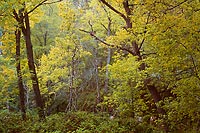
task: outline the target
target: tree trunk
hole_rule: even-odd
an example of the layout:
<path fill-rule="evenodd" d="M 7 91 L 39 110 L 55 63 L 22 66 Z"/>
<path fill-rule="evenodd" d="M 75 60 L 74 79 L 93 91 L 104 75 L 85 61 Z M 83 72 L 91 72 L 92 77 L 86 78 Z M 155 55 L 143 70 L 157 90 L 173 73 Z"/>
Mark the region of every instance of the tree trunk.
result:
<path fill-rule="evenodd" d="M 153 83 L 153 85 L 149 85 L 151 79 L 145 79 L 144 82 L 145 86 L 149 89 L 148 90 L 150 93 L 155 103 L 159 103 L 162 99 L 159 92 L 158 93 L 157 89 Z M 125 19 L 127 26 L 127 28 L 132 28 L 132 23 L 130 18 L 131 12 L 131 10 L 129 6 L 128 0 L 124 0 L 123 5 L 126 12 L 126 19 Z M 137 43 L 135 42 L 137 41 L 133 41 L 132 43 L 132 47 L 134 55 L 137 56 L 138 56 L 138 61 L 141 61 L 142 59 L 141 53 L 140 52 L 140 48 L 139 48 Z M 160 107 L 157 105 L 156 104 L 157 112 L 160 114 L 164 115 L 166 114 L 165 110 L 161 107 Z M 146 69 L 145 67 L 145 63 L 142 63 L 139 68 L 140 71 L 141 69 L 141 71 Z M 167 132 L 168 131 L 168 127 L 166 123 L 165 122 L 163 123 L 164 129 Z"/>
<path fill-rule="evenodd" d="M 106 64 L 107 62 L 106 67 L 106 77 L 105 82 L 104 93 L 107 94 L 108 93 L 108 89 L 109 77 L 109 71 L 108 67 L 110 63 L 111 57 L 111 48 L 108 47 L 107 52 L 108 52 L 107 55 L 107 60 Z M 109 21 L 107 29 L 107 36 L 110 36 L 111 34 L 111 26 L 112 22 L 111 24 L 111 19 L 108 15 L 108 21 Z"/>
<path fill-rule="evenodd" d="M 65 111 L 77 111 L 77 90 L 75 86 L 74 88 L 75 73 L 75 66 L 76 56 L 78 48 L 75 46 L 75 50 L 74 48 L 72 57 L 71 66 L 69 66 L 69 101 L 67 107 Z"/>
<path fill-rule="evenodd" d="M 155 103 L 157 103 L 162 100 L 160 94 L 157 90 L 155 86 L 153 85 L 148 85 L 149 81 L 148 83 L 146 82 L 147 78 L 144 82 L 145 82 L 146 86 L 148 89 Z M 132 23 L 130 18 L 131 12 L 131 8 L 130 10 L 128 0 L 124 0 L 123 5 L 126 12 L 126 16 L 127 16 L 125 20 L 127 25 L 127 29 L 130 28 L 132 28 Z M 134 55 L 137 56 L 138 56 L 138 61 L 141 61 L 142 60 L 142 56 L 141 55 L 140 50 L 137 43 L 135 42 L 137 41 L 133 41 L 132 43 L 132 47 Z M 157 106 L 157 112 L 161 114 L 165 114 L 165 112 L 163 108 Z M 145 70 L 145 65 L 146 64 L 142 63 L 139 68 L 140 71 Z"/>
<path fill-rule="evenodd" d="M 108 48 L 107 51 L 108 51 L 107 58 L 106 71 L 106 75 L 105 84 L 104 93 L 107 94 L 108 92 L 109 76 L 109 71 L 108 67 L 110 63 L 111 55 L 111 48 Z"/>
<path fill-rule="evenodd" d="M 21 69 L 20 58 L 20 43 L 21 31 L 18 29 L 17 28 L 15 32 L 16 40 L 16 61 L 17 65 L 16 66 L 18 81 L 19 94 L 20 102 L 20 107 L 22 115 L 22 119 L 25 120 L 26 120 L 26 116 L 25 101 L 25 91 L 23 85 L 23 81 L 21 73 Z"/>
<path fill-rule="evenodd" d="M 130 17 L 132 14 L 133 16 L 133 10 L 132 12 L 133 6 L 131 10 L 129 3 L 129 1 L 128 0 L 124 0 L 123 2 L 123 6 L 126 14 L 121 13 L 121 12 L 116 9 L 105 0 L 100 0 L 101 2 L 113 11 L 123 18 L 126 23 L 126 28 L 127 30 L 132 28 L 132 23 Z M 155 86 L 153 85 L 149 85 L 147 84 L 151 82 L 146 83 L 148 82 L 145 81 L 150 79 L 145 79 L 144 82 L 153 99 L 155 103 L 157 103 L 162 100 L 160 94 L 157 90 Z M 132 44 L 132 50 L 131 54 L 138 57 L 138 61 L 141 61 L 142 59 L 141 53 L 140 52 L 140 48 L 139 48 L 137 43 L 135 42 L 137 41 L 133 41 Z M 161 114 L 165 114 L 165 112 L 163 108 L 159 107 L 157 107 L 157 112 Z M 145 70 L 145 65 L 143 62 L 139 68 L 140 71 Z M 166 126 L 166 130 L 167 132 L 167 128 Z"/>
<path fill-rule="evenodd" d="M 35 68 L 34 61 L 32 45 L 31 38 L 30 25 L 29 21 L 29 17 L 27 13 L 28 12 L 25 12 L 26 16 L 25 14 L 25 24 L 26 28 L 23 30 L 22 31 L 25 37 L 26 46 L 28 62 L 29 70 L 31 74 L 31 76 L 32 84 L 35 96 L 36 104 L 39 110 L 38 114 L 39 114 L 40 119 L 44 119 L 45 118 L 44 111 L 44 103 L 41 96 L 39 87 L 38 80 Z M 22 28 L 24 28 L 23 26 Z"/>
<path fill-rule="evenodd" d="M 98 43 L 94 51 L 95 53 L 94 54 L 95 58 L 94 62 L 95 60 L 94 65 L 95 74 L 96 88 L 97 97 L 96 100 L 96 105 L 100 103 L 101 100 L 100 95 L 99 81 L 99 78 L 98 73 L 99 75 L 98 66 L 98 59 L 97 58 L 98 52 L 97 48 L 98 50 Z"/>
<path fill-rule="evenodd" d="M 147 87 L 155 103 L 157 103 L 162 100 L 160 95 L 158 91 L 157 90 L 154 85 L 147 85 Z M 159 114 L 163 114 L 164 115 L 166 113 L 164 109 L 158 106 L 156 106 L 157 110 L 157 111 Z"/>

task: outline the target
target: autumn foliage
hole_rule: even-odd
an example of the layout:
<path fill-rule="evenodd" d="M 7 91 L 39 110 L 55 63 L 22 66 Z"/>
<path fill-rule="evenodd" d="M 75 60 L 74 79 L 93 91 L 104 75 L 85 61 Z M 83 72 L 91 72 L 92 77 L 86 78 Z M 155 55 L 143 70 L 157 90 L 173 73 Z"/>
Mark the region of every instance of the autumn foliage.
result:
<path fill-rule="evenodd" d="M 0 1 L 0 103 L 0 118 L 1 122 L 0 131 L 11 132 L 17 126 L 6 128 L 3 121 L 10 123 L 12 119 L 20 119 L 19 112 L 22 112 L 22 118 L 30 123 L 32 121 L 37 121 L 31 131 L 52 132 L 65 132 L 69 131 L 76 132 L 189 132 L 200 132 L 200 107 L 199 103 L 200 99 L 200 12 L 200 4 L 199 0 L 71 0 L 67 1 L 61 0 L 11 0 L 9 1 Z M 22 130 L 26 132 L 29 126 L 22 122 L 20 126 L 16 131 Z M 64 127 L 57 125 L 58 118 L 63 119 L 63 123 Z M 30 112 L 38 114 L 40 121 L 36 116 L 32 117 L 28 116 Z M 52 124 L 56 125 L 53 130 L 48 124 Z M 4 112 L 12 112 L 10 116 Z M 42 123 L 42 128 L 36 127 Z M 114 130 L 107 130 L 112 127 Z"/>

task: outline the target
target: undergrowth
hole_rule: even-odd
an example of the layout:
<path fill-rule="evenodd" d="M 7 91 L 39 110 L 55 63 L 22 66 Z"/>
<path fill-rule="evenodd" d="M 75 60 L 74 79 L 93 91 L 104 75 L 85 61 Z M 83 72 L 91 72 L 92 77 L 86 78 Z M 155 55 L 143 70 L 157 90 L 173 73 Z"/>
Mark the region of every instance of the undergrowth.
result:
<path fill-rule="evenodd" d="M 140 125 L 132 119 L 123 119 L 115 118 L 111 120 L 108 115 L 88 113 L 86 112 L 78 112 L 60 113 L 54 114 L 46 117 L 46 119 L 40 122 L 37 116 L 34 112 L 28 112 L 27 115 L 27 120 L 25 121 L 22 120 L 20 114 L 15 112 L 16 113 L 5 111 L 0 111 L 0 132 L 5 133 L 137 133 L 139 132 L 143 133 L 147 133 L 152 131 L 148 126 L 142 125 L 143 126 Z"/>

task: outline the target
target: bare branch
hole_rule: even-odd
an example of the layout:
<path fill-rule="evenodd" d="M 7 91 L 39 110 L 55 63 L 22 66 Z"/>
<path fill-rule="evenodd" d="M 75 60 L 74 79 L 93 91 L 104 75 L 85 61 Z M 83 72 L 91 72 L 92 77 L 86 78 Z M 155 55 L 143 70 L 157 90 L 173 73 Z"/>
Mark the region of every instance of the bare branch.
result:
<path fill-rule="evenodd" d="M 144 37 L 145 35 L 147 31 L 146 32 L 147 28 L 148 27 L 146 27 L 149 22 L 150 18 L 150 12 L 148 12 L 148 14 L 145 27 L 144 30 Z M 142 40 L 141 44 L 140 42 L 139 51 L 141 49 L 144 43 L 145 39 L 145 36 Z"/>
<path fill-rule="evenodd" d="M 13 16 L 19 23 L 19 20 L 20 22 L 19 17 L 17 13 L 16 10 L 13 10 L 13 15 L 15 16 Z"/>
<path fill-rule="evenodd" d="M 106 13 L 107 17 L 109 22 L 111 22 L 111 19 L 108 11 L 106 10 L 105 6 L 102 6 L 102 7 Z M 102 22 L 101 24 L 106 31 L 108 31 L 108 29 Z"/>
<path fill-rule="evenodd" d="M 141 49 L 144 43 L 145 39 L 146 38 L 143 38 L 141 44 L 140 42 L 139 51 Z"/>
<path fill-rule="evenodd" d="M 50 2 L 46 2 L 43 4 L 52 4 L 57 3 L 62 1 L 64 0 L 56 0 L 58 1 Z"/>
<path fill-rule="evenodd" d="M 23 16 L 25 16 L 29 14 L 35 10 L 36 9 L 47 1 L 48 0 L 43 0 L 42 2 L 37 5 L 32 9 Z"/>
<path fill-rule="evenodd" d="M 108 31 L 108 29 L 102 22 L 101 24 L 106 31 Z"/>
<path fill-rule="evenodd" d="M 119 15 L 125 20 L 127 20 L 127 18 L 124 14 L 120 12 L 107 2 L 104 0 L 98 0 L 104 4 L 113 11 Z"/>
<path fill-rule="evenodd" d="M 55 2 L 44 3 L 48 1 L 49 0 L 44 0 L 42 1 L 32 9 L 26 13 L 25 14 L 23 18 L 25 18 L 25 16 L 31 13 L 40 6 L 44 4 L 51 4 L 59 2 L 63 1 L 62 0 L 54 1 Z"/>
<path fill-rule="evenodd" d="M 118 46 L 111 44 L 110 44 L 104 41 L 98 37 L 92 32 L 81 29 L 79 29 L 80 31 L 90 34 L 90 36 L 93 36 L 91 37 L 96 38 L 94 39 L 106 45 L 107 46 L 119 49 L 125 51 L 126 51 L 131 54 L 135 56 L 136 56 L 136 54 L 130 50 L 126 48 L 120 47 L 122 46 Z"/>
<path fill-rule="evenodd" d="M 90 20 L 89 19 L 88 23 L 92 31 L 93 32 L 94 32 L 93 25 L 92 25 Z"/>

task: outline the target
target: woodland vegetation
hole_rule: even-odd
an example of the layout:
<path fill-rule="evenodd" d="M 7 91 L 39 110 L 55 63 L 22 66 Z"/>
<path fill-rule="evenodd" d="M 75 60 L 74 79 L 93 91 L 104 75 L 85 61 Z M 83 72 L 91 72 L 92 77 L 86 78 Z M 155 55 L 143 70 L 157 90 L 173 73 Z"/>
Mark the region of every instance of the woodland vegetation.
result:
<path fill-rule="evenodd" d="M 200 133 L 200 0 L 0 0 L 0 132 L 7 133 L 49 132 L 60 133 L 68 132 L 75 133 L 93 133 L 97 132 L 102 133 L 160 133 L 164 132 L 189 133 Z"/>

